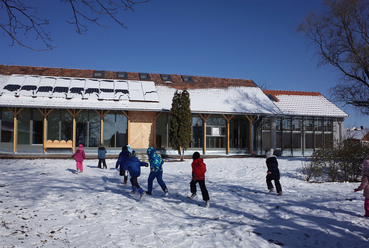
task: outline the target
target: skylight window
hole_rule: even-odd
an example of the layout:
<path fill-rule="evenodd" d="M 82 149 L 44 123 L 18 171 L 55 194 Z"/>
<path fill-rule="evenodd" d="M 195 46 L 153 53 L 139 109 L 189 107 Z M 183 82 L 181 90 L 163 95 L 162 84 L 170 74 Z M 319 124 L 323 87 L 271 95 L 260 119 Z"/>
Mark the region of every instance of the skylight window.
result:
<path fill-rule="evenodd" d="M 140 80 L 150 80 L 150 76 L 149 73 L 139 73 Z"/>
<path fill-rule="evenodd" d="M 86 88 L 85 94 L 99 93 L 99 89 L 97 88 L 88 88 L 87 90 Z"/>
<path fill-rule="evenodd" d="M 101 88 L 101 91 L 104 92 L 114 92 L 114 89 Z"/>
<path fill-rule="evenodd" d="M 277 98 L 276 100 L 274 96 L 270 94 L 266 94 L 269 99 L 275 102 L 277 102 Z"/>
<path fill-rule="evenodd" d="M 168 81 L 172 82 L 172 79 L 170 75 L 168 74 L 161 74 L 161 77 L 163 81 L 168 82 Z"/>
<path fill-rule="evenodd" d="M 117 79 L 128 79 L 128 73 L 126 72 L 117 72 L 116 75 Z"/>
<path fill-rule="evenodd" d="M 104 71 L 96 71 L 96 69 L 93 73 L 93 78 L 104 78 Z"/>
<path fill-rule="evenodd" d="M 182 80 L 185 82 L 193 82 L 192 78 L 193 77 L 189 76 L 182 75 Z"/>
<path fill-rule="evenodd" d="M 129 91 L 126 89 L 117 89 L 116 88 L 115 93 L 118 93 L 129 94 Z"/>

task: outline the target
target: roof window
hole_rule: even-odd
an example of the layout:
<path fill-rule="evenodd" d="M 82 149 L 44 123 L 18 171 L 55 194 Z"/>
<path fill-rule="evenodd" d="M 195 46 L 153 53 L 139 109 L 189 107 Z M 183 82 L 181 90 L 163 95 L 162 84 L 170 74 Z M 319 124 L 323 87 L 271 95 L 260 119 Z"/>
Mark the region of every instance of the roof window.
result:
<path fill-rule="evenodd" d="M 97 70 L 93 71 L 93 78 L 104 78 L 104 71 L 95 71 Z"/>
<path fill-rule="evenodd" d="M 150 76 L 149 73 L 139 73 L 140 80 L 150 80 Z"/>
<path fill-rule="evenodd" d="M 169 82 L 167 81 L 172 82 L 172 79 L 170 75 L 168 74 L 161 74 L 161 79 L 166 82 Z"/>
<path fill-rule="evenodd" d="M 116 75 L 117 79 L 128 79 L 128 73 L 126 72 L 117 72 Z"/>
<path fill-rule="evenodd" d="M 193 82 L 192 77 L 190 76 L 182 75 L 182 80 L 185 82 Z"/>

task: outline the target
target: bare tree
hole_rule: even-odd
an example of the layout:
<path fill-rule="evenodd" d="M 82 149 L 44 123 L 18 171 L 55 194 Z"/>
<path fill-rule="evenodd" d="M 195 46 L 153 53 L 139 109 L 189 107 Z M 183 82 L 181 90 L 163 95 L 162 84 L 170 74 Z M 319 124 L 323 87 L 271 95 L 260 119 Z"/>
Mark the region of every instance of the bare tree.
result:
<path fill-rule="evenodd" d="M 2 29 L 5 35 L 9 36 L 11 40 L 11 46 L 16 43 L 22 46 L 36 51 L 45 50 L 49 50 L 54 48 L 51 44 L 52 40 L 50 33 L 44 28 L 49 24 L 49 20 L 37 16 L 37 7 L 30 5 L 36 3 L 28 0 L 27 0 L 0 0 L 0 29 Z M 66 21 L 70 24 L 75 26 L 76 32 L 80 34 L 87 31 L 87 22 L 103 27 L 109 27 L 102 23 L 101 18 L 106 16 L 112 19 L 123 28 L 128 28 L 117 17 L 121 12 L 129 10 L 134 11 L 134 5 L 140 3 L 144 3 L 151 0 L 60 0 L 60 2 L 69 5 L 71 10 L 71 17 Z M 39 40 L 43 43 L 44 49 L 37 49 L 27 45 L 21 38 L 21 36 L 35 35 L 37 40 Z"/>
<path fill-rule="evenodd" d="M 335 86 L 331 88 L 331 92 L 335 100 L 342 102 L 346 105 L 351 105 L 357 108 L 361 113 L 369 115 L 369 0 L 325 0 L 324 3 L 328 9 L 324 14 L 312 13 L 305 18 L 296 31 L 305 33 L 307 37 L 318 49 L 319 65 L 331 65 L 340 72 L 341 78 Z"/>

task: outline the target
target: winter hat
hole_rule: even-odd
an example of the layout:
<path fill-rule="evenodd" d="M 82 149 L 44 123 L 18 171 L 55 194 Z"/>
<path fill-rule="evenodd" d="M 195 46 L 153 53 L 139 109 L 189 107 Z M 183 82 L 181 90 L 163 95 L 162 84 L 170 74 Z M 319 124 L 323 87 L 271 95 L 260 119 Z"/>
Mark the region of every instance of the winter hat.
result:
<path fill-rule="evenodd" d="M 274 151 L 274 149 L 272 148 L 267 152 L 266 153 L 266 157 L 269 157 L 273 155 Z"/>
<path fill-rule="evenodd" d="M 83 145 L 81 143 L 79 146 L 79 149 L 83 150 L 81 149 L 83 149 Z"/>
<path fill-rule="evenodd" d="M 156 154 L 156 151 L 154 147 L 149 147 L 147 150 L 147 155 L 150 156 L 152 156 L 155 152 Z"/>
<path fill-rule="evenodd" d="M 127 146 L 125 144 L 122 148 L 122 151 L 128 150 Z"/>
<path fill-rule="evenodd" d="M 102 147 L 104 146 L 103 143 L 100 143 L 99 146 Z"/>
<path fill-rule="evenodd" d="M 197 159 L 201 157 L 200 156 L 199 152 L 194 152 L 192 157 L 194 161 L 195 160 Z"/>

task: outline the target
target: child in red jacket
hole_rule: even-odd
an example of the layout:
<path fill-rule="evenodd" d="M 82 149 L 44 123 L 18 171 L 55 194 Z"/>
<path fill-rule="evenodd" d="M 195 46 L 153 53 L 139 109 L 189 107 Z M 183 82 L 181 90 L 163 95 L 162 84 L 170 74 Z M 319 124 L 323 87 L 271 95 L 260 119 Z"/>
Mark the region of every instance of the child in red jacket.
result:
<path fill-rule="evenodd" d="M 199 183 L 203 199 L 206 203 L 206 207 L 208 208 L 210 207 L 209 196 L 207 189 L 205 185 L 205 178 L 206 166 L 201 157 L 200 159 L 200 154 L 196 151 L 193 155 L 192 170 L 192 179 L 190 183 L 190 189 L 192 194 L 190 198 L 193 199 L 197 194 L 196 195 L 197 190 L 196 186 L 197 182 Z"/>
<path fill-rule="evenodd" d="M 83 145 L 81 143 L 78 150 L 70 157 L 75 158 L 77 170 L 78 173 L 82 173 L 83 171 L 83 162 L 86 157 L 85 158 L 85 153 L 83 149 Z"/>

